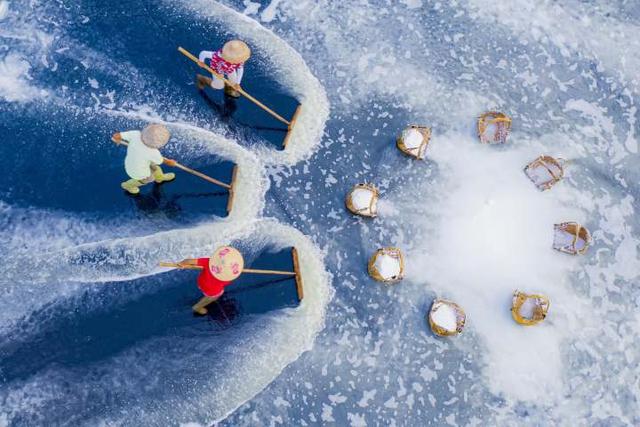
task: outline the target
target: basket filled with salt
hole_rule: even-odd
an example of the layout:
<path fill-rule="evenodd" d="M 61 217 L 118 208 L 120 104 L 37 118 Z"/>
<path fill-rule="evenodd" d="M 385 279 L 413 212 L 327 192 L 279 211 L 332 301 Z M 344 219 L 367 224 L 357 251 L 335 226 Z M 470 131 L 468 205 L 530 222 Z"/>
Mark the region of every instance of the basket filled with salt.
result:
<path fill-rule="evenodd" d="M 494 144 L 505 144 L 511 129 L 512 120 L 503 113 L 495 111 L 489 111 L 482 114 L 478 119 L 477 125 L 478 135 L 481 143 Z"/>
<path fill-rule="evenodd" d="M 537 324 L 544 320 L 547 314 L 549 307 L 549 300 L 546 296 L 534 294 L 529 294 L 519 291 L 515 291 L 513 296 L 511 312 L 514 320 L 519 324 L 529 326 Z"/>
<path fill-rule="evenodd" d="M 347 195 L 345 202 L 347 208 L 352 214 L 368 217 L 373 217 L 377 216 L 377 204 L 379 197 L 379 191 L 373 184 L 356 184 Z"/>
<path fill-rule="evenodd" d="M 423 159 L 431 137 L 431 128 L 415 125 L 411 125 L 405 129 L 397 139 L 396 145 L 400 151 L 407 155 L 416 159 Z"/>
<path fill-rule="evenodd" d="M 460 306 L 453 302 L 441 299 L 436 299 L 432 305 L 427 318 L 432 331 L 439 336 L 451 336 L 459 334 L 462 332 L 466 321 L 466 315 Z"/>
<path fill-rule="evenodd" d="M 524 172 L 529 179 L 534 183 L 539 190 L 544 191 L 549 189 L 563 178 L 564 174 L 564 167 L 565 162 L 563 159 L 559 159 L 546 155 L 542 155 L 530 163 L 524 168 Z"/>
<path fill-rule="evenodd" d="M 403 279 L 404 273 L 404 261 L 402 253 L 399 248 L 389 247 L 378 249 L 370 259 L 368 265 L 368 271 L 370 276 L 375 280 L 386 283 L 393 283 L 398 282 Z"/>
<path fill-rule="evenodd" d="M 559 251 L 573 255 L 583 255 L 587 250 L 591 242 L 591 236 L 588 230 L 577 222 L 566 222 L 554 225 L 554 237 L 553 248 Z"/>

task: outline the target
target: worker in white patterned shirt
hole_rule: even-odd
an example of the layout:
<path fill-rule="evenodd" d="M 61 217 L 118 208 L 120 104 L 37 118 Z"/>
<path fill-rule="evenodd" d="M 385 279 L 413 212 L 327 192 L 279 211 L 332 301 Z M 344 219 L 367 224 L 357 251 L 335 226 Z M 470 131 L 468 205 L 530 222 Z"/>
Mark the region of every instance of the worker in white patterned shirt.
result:
<path fill-rule="evenodd" d="M 211 78 L 197 74 L 196 83 L 199 90 L 203 90 L 207 86 L 217 89 L 225 89 L 225 94 L 236 98 L 240 96 L 239 88 L 244 72 L 244 63 L 248 60 L 251 55 L 251 51 L 247 44 L 239 40 L 232 40 L 224 44 L 221 50 L 213 51 L 201 51 L 199 55 L 199 66 L 205 65 L 205 61 L 209 60 L 209 67 L 219 74 L 223 76 L 233 84 L 228 85 L 213 74 Z"/>

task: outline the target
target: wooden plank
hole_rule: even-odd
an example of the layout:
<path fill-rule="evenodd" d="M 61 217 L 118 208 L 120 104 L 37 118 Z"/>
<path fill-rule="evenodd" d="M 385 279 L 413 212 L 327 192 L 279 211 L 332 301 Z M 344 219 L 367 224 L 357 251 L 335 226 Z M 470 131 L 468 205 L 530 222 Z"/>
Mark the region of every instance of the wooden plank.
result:
<path fill-rule="evenodd" d="M 297 120 L 297 118 L 301 110 L 301 105 L 298 105 L 291 120 L 288 130 L 288 131 L 283 142 L 283 149 L 286 149 L 288 143 L 290 139 L 291 135 L 292 132 Z"/>
<path fill-rule="evenodd" d="M 232 210 L 234 201 L 235 193 L 235 186 L 238 167 L 238 165 L 234 165 L 232 175 L 229 191 L 229 195 L 227 205 L 227 214 L 230 214 L 231 210 Z"/>
<path fill-rule="evenodd" d="M 299 300 L 302 301 L 304 297 L 304 289 L 302 276 L 300 270 L 297 249 L 293 246 L 292 251 L 293 264 L 295 273 L 296 286 Z"/>

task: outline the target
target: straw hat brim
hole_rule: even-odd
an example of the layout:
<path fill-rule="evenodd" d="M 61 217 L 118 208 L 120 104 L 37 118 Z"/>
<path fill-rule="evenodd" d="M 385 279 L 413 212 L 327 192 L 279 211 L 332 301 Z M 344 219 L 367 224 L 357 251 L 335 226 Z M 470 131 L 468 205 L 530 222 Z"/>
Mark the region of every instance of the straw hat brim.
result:
<path fill-rule="evenodd" d="M 233 64 L 238 64 L 246 62 L 251 56 L 251 51 L 247 44 L 241 41 L 237 40 L 233 40 L 224 44 L 221 54 L 221 57 L 226 61 Z"/>
<path fill-rule="evenodd" d="M 168 129 L 164 126 L 160 124 L 152 124 L 147 126 L 142 130 L 141 135 L 141 139 L 144 145 L 151 148 L 159 149 L 165 146 L 168 142 L 170 138 L 170 133 Z"/>
<path fill-rule="evenodd" d="M 244 260 L 240 252 L 235 248 L 228 246 L 218 247 L 209 260 L 209 268 L 212 275 L 217 279 L 223 281 L 230 281 L 234 280 L 241 275 L 244 267 Z"/>

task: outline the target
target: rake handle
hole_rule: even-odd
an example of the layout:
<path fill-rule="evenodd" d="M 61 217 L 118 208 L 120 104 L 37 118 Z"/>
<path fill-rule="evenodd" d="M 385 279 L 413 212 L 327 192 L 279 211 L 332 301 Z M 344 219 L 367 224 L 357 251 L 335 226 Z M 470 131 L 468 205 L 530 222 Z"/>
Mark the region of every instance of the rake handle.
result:
<path fill-rule="evenodd" d="M 230 86 L 234 87 L 237 90 L 244 96 L 258 106 L 278 120 L 285 124 L 290 128 L 292 123 L 290 122 L 249 94 L 243 89 L 238 85 L 236 88 L 233 83 L 228 80 L 223 76 L 215 71 L 205 64 L 201 65 L 199 59 L 182 47 L 178 47 L 178 51 L 207 71 Z"/>
<path fill-rule="evenodd" d="M 183 264 L 168 262 L 161 262 L 160 261 L 159 266 L 164 267 L 171 267 L 181 269 L 202 270 L 200 269 L 204 268 L 198 265 L 191 265 Z"/>
<path fill-rule="evenodd" d="M 286 271 L 272 270 L 250 269 L 243 269 L 242 272 L 245 273 L 266 274 L 277 275 L 294 275 L 297 273 Z M 201 270 L 203 267 L 196 265 L 188 265 L 176 263 L 168 262 L 161 262 L 158 264 L 162 267 L 170 267 L 182 269 Z"/>
<path fill-rule="evenodd" d="M 226 189 L 231 190 L 231 185 L 225 183 L 215 179 L 193 169 L 187 167 L 177 162 L 173 166 L 182 170 L 198 177 L 214 184 L 222 187 Z M 119 140 L 111 139 L 118 145 L 122 145 L 128 148 L 128 143 L 123 140 Z"/>
<path fill-rule="evenodd" d="M 297 273 L 293 272 L 287 271 L 272 270 L 250 269 L 243 269 L 243 273 L 267 274 L 276 275 L 294 275 Z"/>
<path fill-rule="evenodd" d="M 202 173 L 187 167 L 181 164 L 176 162 L 174 166 L 182 170 L 200 178 L 229 190 L 231 189 L 231 185 L 225 183 L 208 176 Z"/>

